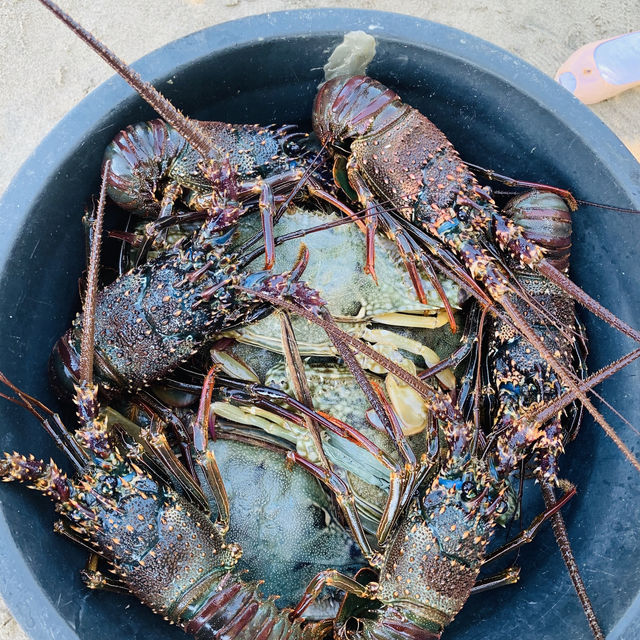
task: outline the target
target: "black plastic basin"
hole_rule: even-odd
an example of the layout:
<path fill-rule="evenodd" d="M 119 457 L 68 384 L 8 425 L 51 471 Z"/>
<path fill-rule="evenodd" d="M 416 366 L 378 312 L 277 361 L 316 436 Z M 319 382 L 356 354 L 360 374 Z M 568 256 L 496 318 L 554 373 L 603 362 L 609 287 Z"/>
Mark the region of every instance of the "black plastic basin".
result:
<path fill-rule="evenodd" d="M 186 113 L 197 118 L 244 122 L 293 122 L 308 126 L 312 102 L 326 56 L 345 31 L 358 28 L 370 31 L 379 42 L 370 74 L 398 91 L 405 100 L 422 110 L 442 128 L 467 160 L 520 178 L 570 187 L 579 198 L 640 209 L 640 167 L 614 135 L 599 120 L 550 79 L 515 57 L 463 32 L 406 16 L 355 10 L 322 10 L 276 13 L 219 25 L 179 40 L 145 57 L 135 67 Z M 46 362 L 53 343 L 68 326 L 77 307 L 77 279 L 85 259 L 80 220 L 88 196 L 97 191 L 100 160 L 106 144 L 123 125 L 154 117 L 152 111 L 119 79 L 111 79 L 86 98 L 46 138 L 15 179 L 0 206 L 0 268 L 0 368 L 28 392 L 56 407 L 46 379 Z M 181 631 L 170 627 L 131 598 L 85 590 L 78 575 L 86 553 L 51 533 L 54 511 L 45 499 L 18 486 L 0 486 L 0 577 L 3 594 L 21 624 L 33 639 L 90 640 L 183 638 Z M 564 474 L 578 486 L 579 494 L 564 511 L 574 551 L 596 610 L 610 638 L 638 639 L 640 571 L 640 478 L 609 440 L 588 417 L 576 441 L 561 461 Z M 590 634 L 550 531 L 546 529 L 517 559 L 523 571 L 520 584 L 472 598 L 446 634 L 452 639 L 543 639 L 579 640 Z M 574 215 L 573 277 L 581 286 L 631 324 L 640 325 L 640 301 L 637 294 L 640 218 L 593 208 L 583 208 Z M 0 450 L 32 452 L 41 457 L 63 458 L 27 412 L 0 401 Z M 591 339 L 590 367 L 595 370 L 632 347 L 617 333 L 583 313 Z M 631 367 L 602 387 L 602 395 L 638 427 L 637 367 Z"/>

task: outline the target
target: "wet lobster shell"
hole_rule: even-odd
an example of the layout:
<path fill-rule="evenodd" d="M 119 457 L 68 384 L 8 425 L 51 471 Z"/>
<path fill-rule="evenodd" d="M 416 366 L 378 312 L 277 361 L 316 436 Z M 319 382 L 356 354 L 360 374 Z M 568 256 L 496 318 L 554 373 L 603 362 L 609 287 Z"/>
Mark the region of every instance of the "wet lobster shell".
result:
<path fill-rule="evenodd" d="M 524 178 L 571 186 L 580 197 L 640 209 L 637 164 L 604 125 L 550 80 L 513 57 L 473 37 L 433 23 L 383 13 L 339 10 L 272 14 L 212 28 L 150 55 L 137 68 L 192 117 L 268 124 L 275 121 L 307 124 L 326 51 L 337 43 L 345 30 L 374 26 L 379 50 L 370 72 L 434 120 L 468 160 Z M 51 345 L 68 326 L 75 310 L 76 279 L 83 265 L 83 244 L 78 220 L 88 196 L 97 190 L 100 161 L 106 144 L 124 125 L 155 117 L 120 81 L 109 81 L 85 101 L 47 139 L 17 177 L 2 203 L 0 307 L 7 311 L 1 318 L 0 362 L 5 373 L 37 397 L 52 403 L 44 374 Z M 38 496 L 11 489 L 2 493 L 0 524 L 0 583 L 5 597 L 28 633 L 37 639 L 49 635 L 65 640 L 107 640 L 116 635 L 134 639 L 185 638 L 130 599 L 86 591 L 76 574 L 84 561 L 84 553 L 50 534 L 52 516 Z M 562 465 L 567 476 L 583 490 L 566 511 L 570 537 L 606 631 L 620 624 L 613 637 L 636 627 L 640 587 L 640 556 L 637 552 L 638 480 L 614 446 L 588 422 Z M 524 639 L 544 637 L 579 640 L 588 634 L 549 531 L 518 559 L 525 569 L 520 585 L 474 598 L 447 632 L 454 638 L 488 637 L 507 640 L 517 633 Z M 635 248 L 640 238 L 640 220 L 586 208 L 574 217 L 573 275 L 577 282 L 632 324 L 640 315 L 640 300 L 629 293 L 636 270 Z M 3 402 L 0 406 L 1 448 L 30 450 L 45 457 L 54 454 L 53 445 L 20 411 Z M 592 339 L 591 369 L 605 364 L 626 347 L 618 335 L 586 318 Z M 625 403 L 631 369 L 621 379 L 606 385 L 602 393 L 637 426 L 640 408 Z"/>

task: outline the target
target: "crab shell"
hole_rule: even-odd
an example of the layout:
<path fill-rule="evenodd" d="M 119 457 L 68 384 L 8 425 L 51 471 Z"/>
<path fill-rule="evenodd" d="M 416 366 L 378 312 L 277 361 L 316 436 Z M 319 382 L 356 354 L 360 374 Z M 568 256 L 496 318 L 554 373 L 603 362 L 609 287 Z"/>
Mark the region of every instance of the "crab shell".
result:
<path fill-rule="evenodd" d="M 451 351 L 451 334 L 446 326 L 447 316 L 438 293 L 425 277 L 422 281 L 428 304 L 422 304 L 418 299 L 395 244 L 378 233 L 376 237 L 376 264 L 377 282 L 364 272 L 365 250 L 364 236 L 355 225 L 348 222 L 326 230 L 313 232 L 303 238 L 285 242 L 277 247 L 274 270 L 288 269 L 296 262 L 302 243 L 309 249 L 309 262 L 302 277 L 327 303 L 327 307 L 342 330 L 371 344 L 374 349 L 415 375 L 421 367 L 434 366 Z M 427 414 L 420 395 L 393 376 L 387 374 L 385 382 L 388 395 L 408 434 L 419 432 L 425 427 Z M 224 334 L 243 343 L 278 353 L 283 352 L 279 314 L 272 315 Z M 301 318 L 293 317 L 292 322 L 300 354 L 304 357 L 337 357 L 335 348 L 322 329 Z M 282 217 L 275 229 L 277 236 L 341 220 L 335 214 L 292 207 Z M 452 306 L 459 309 L 465 298 L 458 285 L 443 278 L 441 284 Z M 241 226 L 240 242 L 260 229 L 258 216 L 248 217 Z M 386 374 L 386 370 L 369 359 L 358 356 L 361 365 L 374 373 Z M 453 388 L 455 380 L 450 370 L 438 374 L 439 380 L 448 388 Z M 248 271 L 263 267 L 260 257 L 248 266 Z M 436 351 L 432 346 L 435 341 L 439 343 Z M 432 330 L 443 327 L 437 334 Z"/>

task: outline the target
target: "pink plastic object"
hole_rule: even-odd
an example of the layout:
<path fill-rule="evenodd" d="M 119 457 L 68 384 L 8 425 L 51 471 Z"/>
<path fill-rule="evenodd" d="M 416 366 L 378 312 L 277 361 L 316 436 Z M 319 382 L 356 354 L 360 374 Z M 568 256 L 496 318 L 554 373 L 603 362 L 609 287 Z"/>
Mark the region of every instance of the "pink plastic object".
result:
<path fill-rule="evenodd" d="M 593 104 L 609 98 L 634 87 L 640 86 L 640 31 L 634 32 L 587 44 L 574 52 L 558 70 L 554 79 L 586 104 Z"/>

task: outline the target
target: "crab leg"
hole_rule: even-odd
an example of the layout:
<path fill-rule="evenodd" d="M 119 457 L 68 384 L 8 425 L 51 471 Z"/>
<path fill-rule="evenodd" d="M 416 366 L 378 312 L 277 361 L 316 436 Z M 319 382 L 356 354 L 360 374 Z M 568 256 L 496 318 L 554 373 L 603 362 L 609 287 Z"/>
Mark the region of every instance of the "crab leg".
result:
<path fill-rule="evenodd" d="M 202 475 L 201 484 L 203 479 L 212 493 L 218 508 L 218 523 L 224 531 L 228 530 L 230 517 L 229 502 L 225 486 L 212 449 L 208 445 L 208 433 L 211 399 L 218 366 L 214 365 L 207 374 L 202 390 L 197 414 L 192 423 L 193 435 L 193 446 L 196 453 L 195 458 L 198 476 Z"/>
<path fill-rule="evenodd" d="M 318 422 L 322 426 L 338 436 L 343 437 L 361 446 L 372 454 L 386 467 L 391 470 L 397 470 L 397 465 L 377 446 L 353 427 L 322 412 L 314 411 L 280 390 L 253 384 L 242 383 L 234 380 L 221 379 L 221 385 L 237 390 L 228 396 L 232 399 L 247 404 L 255 404 L 264 407 L 275 415 L 300 425 L 304 424 L 304 420 L 295 414 L 287 411 L 277 404 L 273 400 L 283 401 L 299 412 Z M 233 420 L 237 419 L 233 414 L 227 414 L 223 416 Z"/>
<path fill-rule="evenodd" d="M 291 320 L 286 312 L 281 312 L 282 341 L 286 363 L 294 388 L 297 400 L 313 410 L 313 402 L 302 359 L 300 354 Z M 325 468 L 331 469 L 331 465 L 324 452 L 321 441 L 320 431 L 317 422 L 308 416 L 304 418 L 316 449 Z"/>

